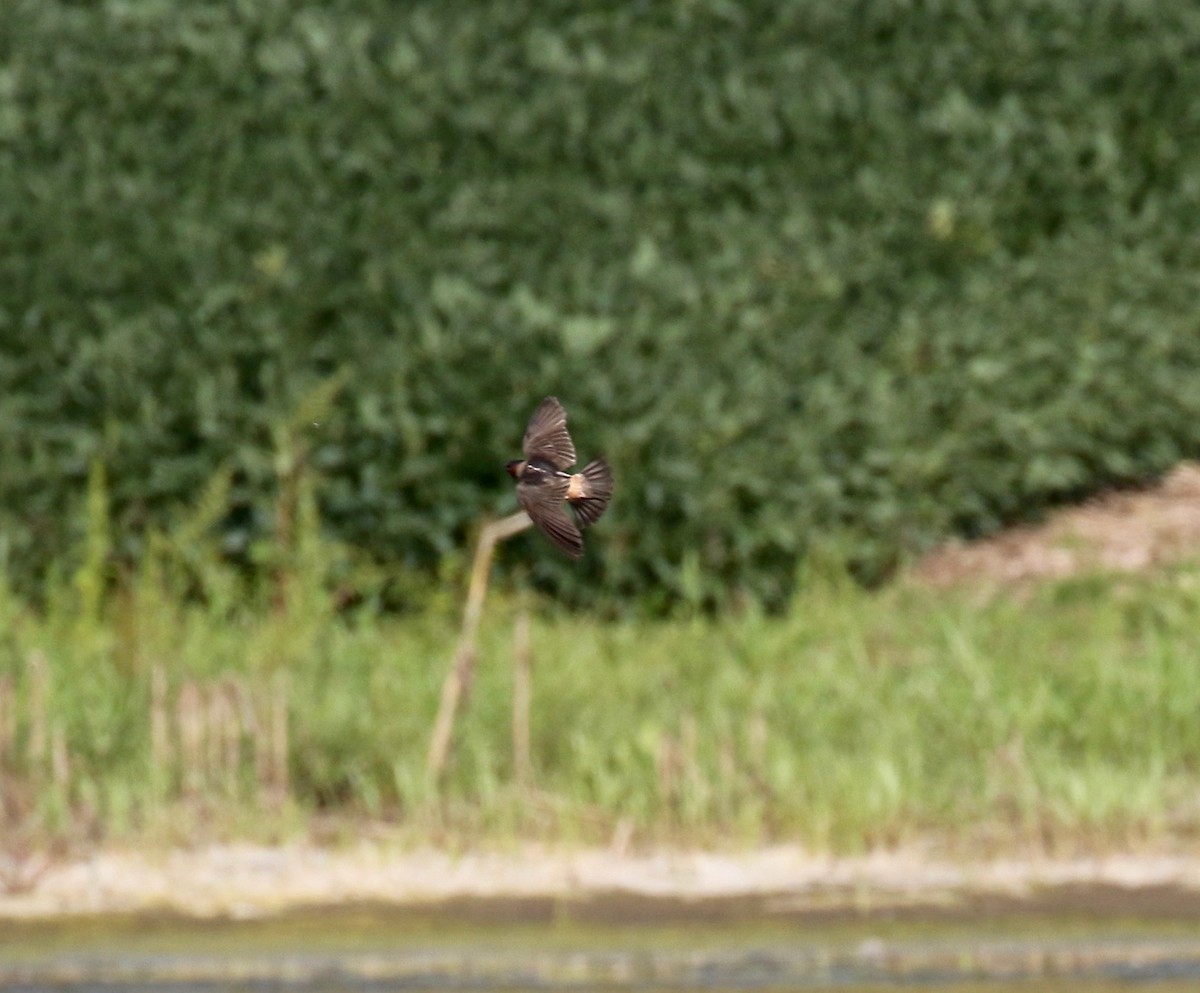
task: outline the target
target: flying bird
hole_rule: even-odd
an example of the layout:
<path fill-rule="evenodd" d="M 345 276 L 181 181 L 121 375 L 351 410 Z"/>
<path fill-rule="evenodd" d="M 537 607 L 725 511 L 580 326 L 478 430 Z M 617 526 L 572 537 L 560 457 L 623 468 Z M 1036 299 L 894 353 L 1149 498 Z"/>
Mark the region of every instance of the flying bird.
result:
<path fill-rule="evenodd" d="M 613 481 L 611 470 L 604 458 L 597 458 L 588 463 L 581 472 L 573 474 L 567 471 L 576 463 L 575 447 L 566 427 L 567 413 L 556 397 L 546 397 L 534 412 L 525 431 L 522 447 L 525 458 L 507 462 L 506 469 L 516 481 L 517 500 L 536 526 L 563 552 L 573 558 L 579 558 L 583 550 L 582 528 L 591 526 L 602 516 L 612 497 Z M 574 520 L 564 510 L 564 501 L 570 506 Z"/>

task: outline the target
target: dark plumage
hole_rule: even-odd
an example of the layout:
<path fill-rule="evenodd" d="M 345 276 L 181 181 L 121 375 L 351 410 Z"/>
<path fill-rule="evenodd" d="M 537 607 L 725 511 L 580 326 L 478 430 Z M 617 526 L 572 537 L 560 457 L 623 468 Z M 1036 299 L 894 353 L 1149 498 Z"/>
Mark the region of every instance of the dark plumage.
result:
<path fill-rule="evenodd" d="M 522 446 L 525 458 L 508 462 L 505 468 L 517 482 L 516 490 L 519 503 L 537 527 L 562 551 L 573 558 L 578 558 L 584 550 L 581 528 L 591 526 L 601 517 L 612 497 L 613 485 L 611 470 L 603 457 L 592 460 L 580 473 L 572 474 L 567 471 L 576 463 L 576 451 L 566 426 L 567 413 L 555 397 L 546 397 L 532 416 L 524 435 Z M 564 511 L 564 501 L 572 508 L 574 520 Z"/>

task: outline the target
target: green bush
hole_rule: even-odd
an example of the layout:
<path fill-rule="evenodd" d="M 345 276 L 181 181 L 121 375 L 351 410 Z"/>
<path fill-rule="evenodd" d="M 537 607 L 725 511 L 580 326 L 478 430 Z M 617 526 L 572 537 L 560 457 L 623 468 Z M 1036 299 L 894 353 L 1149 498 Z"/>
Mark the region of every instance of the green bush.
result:
<path fill-rule="evenodd" d="M 567 598 L 636 596 L 649 607 L 742 595 L 779 604 L 813 540 L 833 541 L 868 580 L 950 532 L 983 533 L 1067 497 L 1150 476 L 1200 447 L 1200 335 L 1197 327 L 1200 209 L 1200 15 L 1182 3 L 925 2 L 572 4 L 527 0 L 420 5 L 364 0 L 11 0 L 0 9 L 0 519 L 16 573 L 33 575 L 67 548 L 90 462 L 106 464 L 122 553 L 224 467 L 233 473 L 225 537 L 234 552 L 275 528 L 280 484 L 296 462 L 318 478 L 323 518 L 337 536 L 418 577 L 463 546 L 479 516 L 516 506 L 501 469 L 539 397 L 557 393 L 571 409 L 581 454 L 605 452 L 617 469 L 619 496 L 580 569 L 524 537 L 510 557 Z M 344 370 L 332 407 L 311 399 Z"/>

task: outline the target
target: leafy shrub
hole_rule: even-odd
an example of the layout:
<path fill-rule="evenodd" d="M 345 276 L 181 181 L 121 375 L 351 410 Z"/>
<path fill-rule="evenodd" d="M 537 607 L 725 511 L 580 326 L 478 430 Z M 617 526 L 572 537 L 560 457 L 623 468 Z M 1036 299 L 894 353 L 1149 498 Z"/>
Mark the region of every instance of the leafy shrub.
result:
<path fill-rule="evenodd" d="M 781 603 L 813 539 L 834 541 L 868 580 L 948 533 L 983 533 L 1057 500 L 1148 477 L 1200 447 L 1200 342 L 1195 314 L 1200 256 L 1199 16 L 1181 3 L 965 2 L 563 4 L 532 0 L 396 5 L 377 0 L 106 0 L 12 0 L 0 9 L 0 505 L 9 556 L 28 576 L 63 551 L 91 460 L 106 463 L 123 551 L 224 466 L 235 474 L 226 537 L 235 552 L 271 530 L 281 477 L 297 458 L 319 477 L 323 518 L 338 536 L 420 577 L 464 544 L 478 516 L 515 507 L 501 472 L 537 399 L 554 392 L 570 406 L 581 454 L 605 451 L 618 471 L 619 497 L 579 569 L 530 544 L 531 578 L 573 598 L 636 596 L 652 609 L 684 597 L 706 602 L 736 593 Z M 337 374 L 347 377 L 329 410 L 308 403 Z"/>

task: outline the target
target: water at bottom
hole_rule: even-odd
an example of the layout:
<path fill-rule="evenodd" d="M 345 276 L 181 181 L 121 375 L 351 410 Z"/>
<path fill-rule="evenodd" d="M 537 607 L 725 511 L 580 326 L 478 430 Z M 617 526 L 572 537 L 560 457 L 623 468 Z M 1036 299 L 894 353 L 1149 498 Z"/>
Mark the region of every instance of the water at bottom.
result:
<path fill-rule="evenodd" d="M 381 993 L 385 991 L 520 990 L 572 993 L 731 993 L 735 991 L 829 990 L 850 993 L 929 989 L 949 993 L 1104 993 L 1132 989 L 1156 993 L 1200 990 L 1200 921 L 1193 906 L 1147 917 L 1128 916 L 1110 904 L 1105 914 L 1064 912 L 1062 907 L 1015 913 L 959 913 L 954 907 L 930 913 L 827 913 L 733 906 L 630 904 L 621 900 L 583 904 L 541 903 L 444 906 L 402 911 L 368 907 L 315 910 L 255 921 L 199 920 L 167 917 L 93 918 L 0 924 L 0 991 L 114 993 L 118 991 L 332 993 Z"/>

